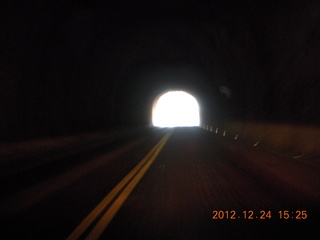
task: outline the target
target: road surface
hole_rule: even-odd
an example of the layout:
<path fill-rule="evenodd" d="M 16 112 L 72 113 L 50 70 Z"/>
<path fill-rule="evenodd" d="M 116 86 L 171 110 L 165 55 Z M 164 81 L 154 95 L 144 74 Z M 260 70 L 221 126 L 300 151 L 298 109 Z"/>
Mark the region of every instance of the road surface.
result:
<path fill-rule="evenodd" d="M 113 144 L 95 146 L 70 154 L 33 169 L 15 173 L 10 176 L 2 176 L 1 225 L 3 239 L 70 239 L 226 239 L 272 239 L 276 238 L 293 239 L 320 239 L 320 197 L 319 165 L 306 163 L 258 151 L 215 135 L 200 128 L 176 128 L 174 129 L 155 129 Z"/>

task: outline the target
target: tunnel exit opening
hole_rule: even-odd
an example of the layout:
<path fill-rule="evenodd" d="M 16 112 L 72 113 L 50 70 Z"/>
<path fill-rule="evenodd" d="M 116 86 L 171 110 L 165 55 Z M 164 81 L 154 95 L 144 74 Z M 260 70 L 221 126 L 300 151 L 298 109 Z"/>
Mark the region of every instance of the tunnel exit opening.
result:
<path fill-rule="evenodd" d="M 182 91 L 170 91 L 162 94 L 154 100 L 152 111 L 152 122 L 153 126 L 160 127 L 200 126 L 200 111 L 198 101 L 190 94 L 186 92 Z"/>

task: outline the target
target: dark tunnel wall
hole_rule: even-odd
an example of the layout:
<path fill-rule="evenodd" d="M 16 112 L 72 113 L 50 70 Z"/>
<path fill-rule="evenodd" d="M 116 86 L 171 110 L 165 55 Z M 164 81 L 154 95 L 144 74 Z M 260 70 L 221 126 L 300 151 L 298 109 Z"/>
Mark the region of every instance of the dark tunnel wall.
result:
<path fill-rule="evenodd" d="M 202 120 L 206 122 L 221 122 L 228 120 L 287 122 L 303 125 L 319 125 L 320 115 L 319 46 L 319 20 L 320 6 L 318 1 L 213 1 L 209 4 L 187 1 L 182 5 L 174 1 L 157 3 L 120 3 L 116 1 L 83 4 L 61 1 L 29 1 L 20 5 L 5 6 L 4 23 L 1 27 L 1 43 L 2 54 L 0 68 L 1 80 L 0 133 L 2 141 L 16 140 L 105 129 L 125 125 L 148 125 L 152 102 L 159 93 L 172 88 L 181 88 L 193 93 L 202 106 Z"/>

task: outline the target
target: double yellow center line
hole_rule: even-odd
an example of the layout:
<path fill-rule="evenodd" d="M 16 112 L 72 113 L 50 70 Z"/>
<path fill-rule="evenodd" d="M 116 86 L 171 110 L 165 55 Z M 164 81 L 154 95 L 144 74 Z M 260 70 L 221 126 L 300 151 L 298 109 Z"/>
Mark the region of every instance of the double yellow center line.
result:
<path fill-rule="evenodd" d="M 66 240 L 75 240 L 81 238 L 83 239 L 84 232 L 88 232 L 88 228 L 92 226 L 93 222 L 97 222 L 97 223 L 88 234 L 84 239 L 89 240 L 98 239 L 116 214 L 127 198 L 141 179 L 145 173 L 147 171 L 162 149 L 171 135 L 173 131 L 170 131 L 161 139 L 132 171 L 120 182 L 116 185 L 113 189 L 92 211 L 79 225 L 70 235 Z M 101 218 L 98 220 L 99 216 Z"/>

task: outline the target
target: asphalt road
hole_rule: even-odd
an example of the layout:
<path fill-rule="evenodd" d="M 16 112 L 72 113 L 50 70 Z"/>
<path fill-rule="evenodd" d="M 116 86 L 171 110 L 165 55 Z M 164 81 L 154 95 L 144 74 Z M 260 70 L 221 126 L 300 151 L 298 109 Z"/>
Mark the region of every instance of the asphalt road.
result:
<path fill-rule="evenodd" d="M 320 239 L 320 169 L 316 161 L 310 162 L 297 161 L 255 150 L 217 136 L 200 128 L 176 128 L 174 129 L 157 129 L 112 145 L 101 145 L 85 152 L 64 156 L 63 161 L 57 161 L 45 167 L 25 173 L 17 174 L 10 178 L 2 178 L 1 217 L 1 234 L 7 239 L 74 239 L 74 231 L 103 199 L 109 198 L 103 207 L 96 212 L 85 227 L 80 227 L 80 239 L 86 239 L 100 223 L 100 234 L 96 235 L 103 239 L 274 239 L 275 237 L 283 239 Z M 109 219 L 103 224 L 102 218 Z"/>

